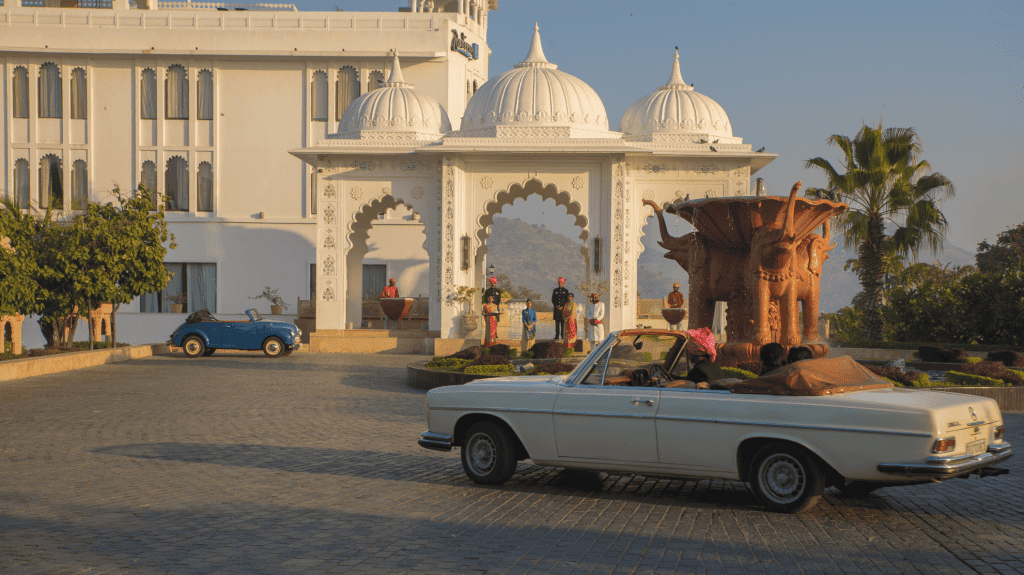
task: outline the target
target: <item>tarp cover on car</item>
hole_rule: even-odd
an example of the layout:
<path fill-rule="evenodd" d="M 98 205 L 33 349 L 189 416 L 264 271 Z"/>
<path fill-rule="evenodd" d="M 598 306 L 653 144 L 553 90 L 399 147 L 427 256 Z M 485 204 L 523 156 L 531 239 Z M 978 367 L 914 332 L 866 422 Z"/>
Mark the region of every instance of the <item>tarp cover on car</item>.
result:
<path fill-rule="evenodd" d="M 186 324 L 191 324 L 203 322 L 213 322 L 217 321 L 207 309 L 202 309 L 195 312 L 189 316 L 186 320 Z"/>
<path fill-rule="evenodd" d="M 778 368 L 760 377 L 729 385 L 729 390 L 733 393 L 800 396 L 820 396 L 883 388 L 894 387 L 892 383 L 878 376 L 848 356 L 843 357 L 801 361 Z"/>

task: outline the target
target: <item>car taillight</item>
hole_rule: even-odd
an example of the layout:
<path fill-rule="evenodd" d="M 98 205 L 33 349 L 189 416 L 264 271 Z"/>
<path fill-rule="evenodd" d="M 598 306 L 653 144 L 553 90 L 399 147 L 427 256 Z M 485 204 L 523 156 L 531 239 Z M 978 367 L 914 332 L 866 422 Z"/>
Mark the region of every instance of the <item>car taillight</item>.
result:
<path fill-rule="evenodd" d="M 955 438 L 946 438 L 942 439 L 936 439 L 933 449 L 933 453 L 943 453 L 951 451 L 955 449 L 956 442 Z"/>
<path fill-rule="evenodd" d="M 1000 427 L 995 430 L 994 436 L 994 440 L 997 441 L 1002 440 L 1003 437 L 1005 433 L 1005 427 Z"/>

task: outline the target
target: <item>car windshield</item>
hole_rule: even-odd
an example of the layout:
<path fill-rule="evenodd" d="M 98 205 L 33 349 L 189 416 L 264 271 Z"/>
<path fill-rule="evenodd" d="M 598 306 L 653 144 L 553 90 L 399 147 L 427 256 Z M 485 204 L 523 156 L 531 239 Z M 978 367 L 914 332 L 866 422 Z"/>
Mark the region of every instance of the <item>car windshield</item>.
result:
<path fill-rule="evenodd" d="M 264 319 L 260 313 L 254 308 L 247 310 L 247 313 L 253 321 L 261 321 Z"/>
<path fill-rule="evenodd" d="M 681 353 L 685 339 L 679 336 L 663 334 L 636 334 L 628 335 L 622 334 L 612 346 L 603 351 L 578 383 L 585 385 L 619 385 L 628 384 L 633 371 L 641 367 L 649 372 L 652 366 L 658 366 L 680 379 L 687 369 L 686 363 L 681 358 Z"/>

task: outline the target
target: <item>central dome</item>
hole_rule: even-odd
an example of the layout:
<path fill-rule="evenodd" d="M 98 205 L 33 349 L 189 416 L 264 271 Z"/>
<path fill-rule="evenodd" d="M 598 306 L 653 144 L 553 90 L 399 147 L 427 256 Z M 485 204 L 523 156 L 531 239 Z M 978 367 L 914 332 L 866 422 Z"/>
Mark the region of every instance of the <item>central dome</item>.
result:
<path fill-rule="evenodd" d="M 513 68 L 488 81 L 474 94 L 467 105 L 458 136 L 473 137 L 485 136 L 500 137 L 556 137 L 617 138 L 618 134 L 609 131 L 608 120 L 604 105 L 595 91 L 583 81 L 567 73 L 557 70 L 557 66 L 547 61 L 542 50 L 539 29 L 536 24 L 532 44 L 526 59 Z"/>

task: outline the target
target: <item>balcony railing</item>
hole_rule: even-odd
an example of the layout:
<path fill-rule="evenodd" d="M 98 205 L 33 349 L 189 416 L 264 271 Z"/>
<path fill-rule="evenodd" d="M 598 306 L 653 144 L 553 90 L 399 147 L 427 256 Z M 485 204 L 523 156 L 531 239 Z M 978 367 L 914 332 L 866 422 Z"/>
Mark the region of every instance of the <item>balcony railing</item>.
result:
<path fill-rule="evenodd" d="M 293 4 L 240 4 L 213 2 L 169 2 L 159 1 L 158 6 L 160 10 L 196 10 L 245 11 L 297 11 L 297 7 Z"/>

